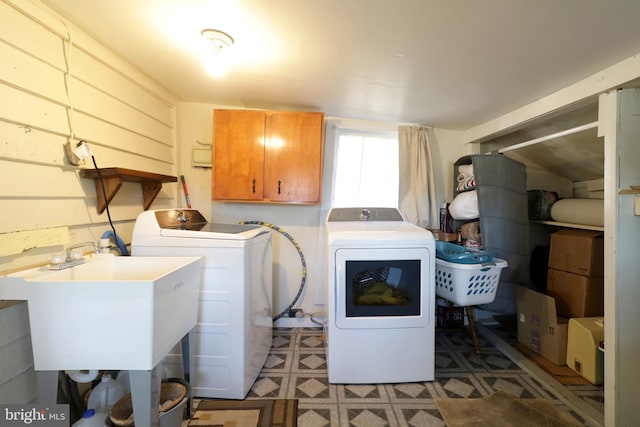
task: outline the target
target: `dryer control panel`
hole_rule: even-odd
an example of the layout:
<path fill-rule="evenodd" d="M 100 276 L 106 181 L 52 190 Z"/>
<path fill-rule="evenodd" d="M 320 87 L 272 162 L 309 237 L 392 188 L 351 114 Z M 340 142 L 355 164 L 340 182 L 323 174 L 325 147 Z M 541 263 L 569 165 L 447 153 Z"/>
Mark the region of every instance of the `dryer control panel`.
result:
<path fill-rule="evenodd" d="M 358 207 L 356 208 L 335 208 L 331 210 L 327 219 L 328 222 L 360 221 L 405 221 L 398 209 L 394 208 L 364 208 Z"/>

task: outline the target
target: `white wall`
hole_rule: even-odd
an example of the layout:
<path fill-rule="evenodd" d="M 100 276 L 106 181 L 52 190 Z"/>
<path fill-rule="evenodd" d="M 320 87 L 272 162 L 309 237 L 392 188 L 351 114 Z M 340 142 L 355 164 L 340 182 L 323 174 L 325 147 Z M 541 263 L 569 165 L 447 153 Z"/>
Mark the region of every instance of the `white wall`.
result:
<path fill-rule="evenodd" d="M 193 208 L 198 209 L 211 221 L 233 223 L 249 220 L 257 220 L 273 224 L 283 229 L 295 239 L 302 249 L 307 268 L 307 280 L 302 294 L 296 306 L 309 314 L 324 312 L 325 282 L 322 236 L 322 226 L 325 216 L 320 205 L 290 205 L 211 202 L 211 169 L 191 168 L 191 149 L 212 143 L 213 125 L 213 109 L 225 106 L 185 102 L 180 106 L 179 121 L 180 171 L 185 177 Z M 274 279 L 274 314 L 278 314 L 290 304 L 298 292 L 301 282 L 301 263 L 299 255 L 291 243 L 275 231 L 273 235 Z M 432 134 L 432 145 L 438 205 L 449 198 L 452 193 L 453 161 L 465 154 L 461 132 L 435 129 Z M 327 185 L 330 174 L 331 157 L 333 140 L 330 129 L 327 128 L 325 142 L 325 172 L 323 194 L 328 195 Z M 374 123 L 327 117 L 328 122 L 340 121 L 345 125 L 388 130 L 397 128 L 397 124 Z M 276 322 L 277 326 L 315 326 L 309 319 L 292 319 L 284 318 Z M 180 207 L 186 207 L 184 196 L 181 191 L 177 200 Z"/>
<path fill-rule="evenodd" d="M 440 129 L 435 128 L 433 131 L 431 138 L 432 155 L 434 160 L 434 171 L 436 183 L 436 194 L 438 206 L 445 202 L 451 202 L 453 199 L 454 185 L 454 168 L 453 164 L 461 157 L 468 154 L 472 154 L 470 144 L 464 144 L 463 136 L 462 132 Z"/>
<path fill-rule="evenodd" d="M 79 177 L 79 168 L 71 165 L 65 159 L 63 145 L 75 134 L 74 142 L 80 139 L 89 141 L 99 167 L 120 167 L 175 176 L 176 117 L 176 98 L 84 33 L 36 1 L 18 0 L 0 0 L 0 133 L 0 273 L 49 262 L 51 254 L 72 243 L 98 239 L 109 227 L 106 214 L 96 213 L 95 181 Z M 10 305 L 5 302 L 0 307 L 0 402 L 29 402 L 35 395 L 35 389 L 25 303 Z M 135 218 L 142 210 L 142 194 L 140 184 L 125 183 L 110 205 L 115 228 L 125 241 L 129 242 Z M 151 208 L 174 206 L 177 184 L 166 184 Z M 84 167 L 93 167 L 90 159 Z"/>

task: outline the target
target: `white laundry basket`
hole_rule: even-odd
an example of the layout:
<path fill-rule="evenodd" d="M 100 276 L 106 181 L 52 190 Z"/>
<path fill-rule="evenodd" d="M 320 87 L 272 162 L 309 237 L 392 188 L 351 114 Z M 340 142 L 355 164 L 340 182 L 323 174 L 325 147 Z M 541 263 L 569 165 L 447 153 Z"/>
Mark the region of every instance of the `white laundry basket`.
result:
<path fill-rule="evenodd" d="M 479 264 L 467 264 L 455 263 L 436 258 L 436 277 L 435 281 L 436 295 L 461 306 L 470 306 L 490 303 L 494 301 L 502 269 L 509 265 L 504 259 L 493 258 L 491 262 Z"/>

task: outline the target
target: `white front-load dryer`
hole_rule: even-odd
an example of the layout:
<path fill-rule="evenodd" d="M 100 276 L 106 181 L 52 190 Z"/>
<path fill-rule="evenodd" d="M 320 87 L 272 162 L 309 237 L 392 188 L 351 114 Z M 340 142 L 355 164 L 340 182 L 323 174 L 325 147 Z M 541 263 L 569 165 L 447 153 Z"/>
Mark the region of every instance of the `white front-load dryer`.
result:
<path fill-rule="evenodd" d="M 328 310 L 326 331 L 328 375 L 330 383 L 401 383 L 433 380 L 435 367 L 435 241 L 431 232 L 406 222 L 396 208 L 334 208 L 329 213 L 326 223 L 328 249 Z"/>

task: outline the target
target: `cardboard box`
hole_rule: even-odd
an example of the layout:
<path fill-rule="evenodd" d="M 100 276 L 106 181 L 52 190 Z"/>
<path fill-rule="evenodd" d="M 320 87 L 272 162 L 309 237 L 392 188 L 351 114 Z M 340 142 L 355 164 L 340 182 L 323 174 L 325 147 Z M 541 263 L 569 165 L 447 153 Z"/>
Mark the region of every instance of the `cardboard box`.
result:
<path fill-rule="evenodd" d="M 566 363 L 570 368 L 589 381 L 594 384 L 603 384 L 604 378 L 603 354 L 599 349 L 599 344 L 604 338 L 604 317 L 590 317 L 586 318 L 573 318 L 569 320 L 568 327 L 567 356 Z"/>
<path fill-rule="evenodd" d="M 517 286 L 516 291 L 518 318 L 518 341 L 535 352 L 540 354 L 557 365 L 564 365 L 566 361 L 568 319 L 556 315 L 556 306 L 554 298 L 534 291 L 525 287 Z"/>
<path fill-rule="evenodd" d="M 566 317 L 585 317 L 600 316 L 604 315 L 604 279 L 600 277 L 589 277 L 549 268 L 547 273 L 547 294 L 555 298 L 557 314 Z"/>
<path fill-rule="evenodd" d="M 604 273 L 604 240 L 602 232 L 596 231 L 573 229 L 564 229 L 551 235 L 549 262 L 549 267 L 558 270 L 566 271 L 572 273 L 595 277 L 603 277 Z"/>

